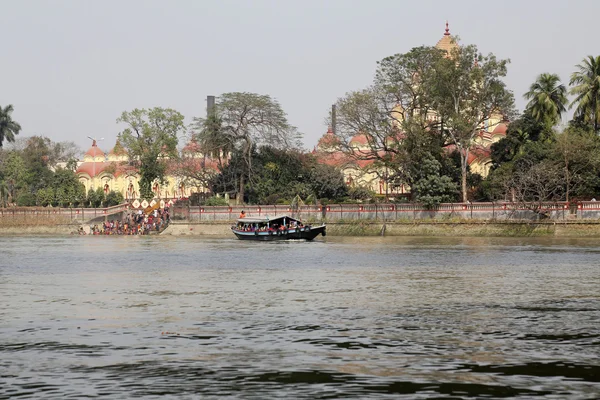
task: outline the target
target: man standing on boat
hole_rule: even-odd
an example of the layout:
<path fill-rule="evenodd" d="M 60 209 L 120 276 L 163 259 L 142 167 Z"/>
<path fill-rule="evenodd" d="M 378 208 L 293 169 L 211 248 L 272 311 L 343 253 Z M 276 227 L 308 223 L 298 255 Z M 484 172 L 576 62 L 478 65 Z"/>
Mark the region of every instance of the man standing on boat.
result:
<path fill-rule="evenodd" d="M 240 220 L 241 218 L 245 218 L 246 216 L 246 215 L 244 211 L 245 210 L 242 210 L 239 216 Z"/>

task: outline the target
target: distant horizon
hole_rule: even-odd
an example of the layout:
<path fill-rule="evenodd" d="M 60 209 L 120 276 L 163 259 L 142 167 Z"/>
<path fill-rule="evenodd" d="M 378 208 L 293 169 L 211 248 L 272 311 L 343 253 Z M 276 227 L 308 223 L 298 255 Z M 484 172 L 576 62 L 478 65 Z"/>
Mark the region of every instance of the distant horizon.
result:
<path fill-rule="evenodd" d="M 540 8 L 538 3 L 509 0 L 500 9 L 512 11 L 501 16 L 498 7 L 473 1 L 439 3 L 431 0 L 409 5 L 390 0 L 377 0 L 369 3 L 334 0 L 324 3 L 308 0 L 301 4 L 263 0 L 248 2 L 225 0 L 217 4 L 182 0 L 166 4 L 157 0 L 106 1 L 97 3 L 64 0 L 52 2 L 5 2 L 0 20 L 0 34 L 9 39 L 7 45 L 8 62 L 4 66 L 5 77 L 0 94 L 0 105 L 14 104 L 13 119 L 23 127 L 19 137 L 45 136 L 56 142 L 73 140 L 84 152 L 92 146 L 88 136 L 105 138 L 98 146 L 107 153 L 114 145 L 118 134 L 125 126 L 115 123 L 121 113 L 136 108 L 162 107 L 175 109 L 185 116 L 187 126 L 196 117 L 205 116 L 206 96 L 236 91 L 266 94 L 280 102 L 291 123 L 303 134 L 304 149 L 311 150 L 327 129 L 325 121 L 332 105 L 347 92 L 364 88 L 372 82 L 378 60 L 423 45 L 434 46 L 443 35 L 447 20 L 452 35 L 459 36 L 461 44 L 475 44 L 483 54 L 493 53 L 500 59 L 511 59 L 505 81 L 515 95 L 517 109 L 522 112 L 526 103 L 523 96 L 538 75 L 545 72 L 558 73 L 563 84 L 568 85 L 570 75 L 585 57 L 599 54 L 595 30 L 595 17 L 600 11 L 600 3 L 583 0 L 570 5 L 558 3 L 553 7 Z"/>

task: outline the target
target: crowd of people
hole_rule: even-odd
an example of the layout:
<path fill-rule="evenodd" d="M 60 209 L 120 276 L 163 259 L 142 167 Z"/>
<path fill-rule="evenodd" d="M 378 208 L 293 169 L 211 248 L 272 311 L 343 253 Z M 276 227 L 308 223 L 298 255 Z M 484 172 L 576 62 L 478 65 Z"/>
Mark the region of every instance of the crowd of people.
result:
<path fill-rule="evenodd" d="M 170 218 L 169 207 L 161 209 L 155 209 L 148 212 L 141 210 L 127 212 L 122 220 L 107 220 L 100 224 L 89 225 L 89 235 L 145 235 L 154 232 L 159 232 L 165 228 L 170 222 Z M 81 235 L 88 234 L 81 226 L 78 233 Z"/>

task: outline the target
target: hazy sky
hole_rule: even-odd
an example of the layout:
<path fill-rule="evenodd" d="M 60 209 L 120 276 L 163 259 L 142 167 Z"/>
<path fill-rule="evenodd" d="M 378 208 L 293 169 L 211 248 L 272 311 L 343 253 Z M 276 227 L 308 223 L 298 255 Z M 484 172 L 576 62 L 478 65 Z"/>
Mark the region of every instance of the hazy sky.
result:
<path fill-rule="evenodd" d="M 500 58 L 511 58 L 507 83 L 514 92 L 519 110 L 525 106 L 522 95 L 537 75 L 543 72 L 557 73 L 565 83 L 575 67 L 587 54 L 600 55 L 599 0 L 544 1 L 522 0 L 487 1 L 317 0 L 170 0 L 89 0 L 0 0 L 0 36 L 3 42 L 0 66 L 0 105 L 14 104 L 13 117 L 23 128 L 20 136 L 45 135 L 56 141 L 73 140 L 85 150 L 91 145 L 86 136 L 105 137 L 99 146 L 106 151 L 114 145 L 120 127 L 115 121 L 122 111 L 157 106 L 174 108 L 184 114 L 188 123 L 195 116 L 205 116 L 206 96 L 233 91 L 247 91 L 270 95 L 280 101 L 290 120 L 303 133 L 306 147 L 311 149 L 326 130 L 324 122 L 332 103 L 349 91 L 363 88 L 371 83 L 378 59 L 422 45 L 434 45 L 443 36 L 445 20 L 449 20 L 451 33 L 459 36 L 463 44 L 476 44 L 483 53 L 493 52 Z"/>

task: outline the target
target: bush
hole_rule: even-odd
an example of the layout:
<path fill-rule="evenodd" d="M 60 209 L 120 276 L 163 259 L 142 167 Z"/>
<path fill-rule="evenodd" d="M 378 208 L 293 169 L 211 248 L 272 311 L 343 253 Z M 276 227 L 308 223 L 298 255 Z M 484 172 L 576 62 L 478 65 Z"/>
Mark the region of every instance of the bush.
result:
<path fill-rule="evenodd" d="M 356 187 L 351 187 L 348 192 L 349 198 L 352 200 L 358 200 L 363 201 L 372 199 L 375 194 L 374 192 L 369 189 L 365 187 L 359 186 L 354 186 Z"/>
<path fill-rule="evenodd" d="M 19 206 L 35 206 L 36 204 L 36 200 L 35 196 L 31 193 L 23 193 L 18 196 L 16 202 L 18 207 Z"/>
<path fill-rule="evenodd" d="M 227 200 L 223 197 L 220 197 L 214 196 L 209 198 L 208 198 L 205 203 L 206 206 L 228 206 L 229 204 Z"/>
<path fill-rule="evenodd" d="M 123 195 L 119 192 L 112 191 L 106 196 L 105 205 L 108 207 L 114 206 L 123 203 L 124 199 Z"/>

